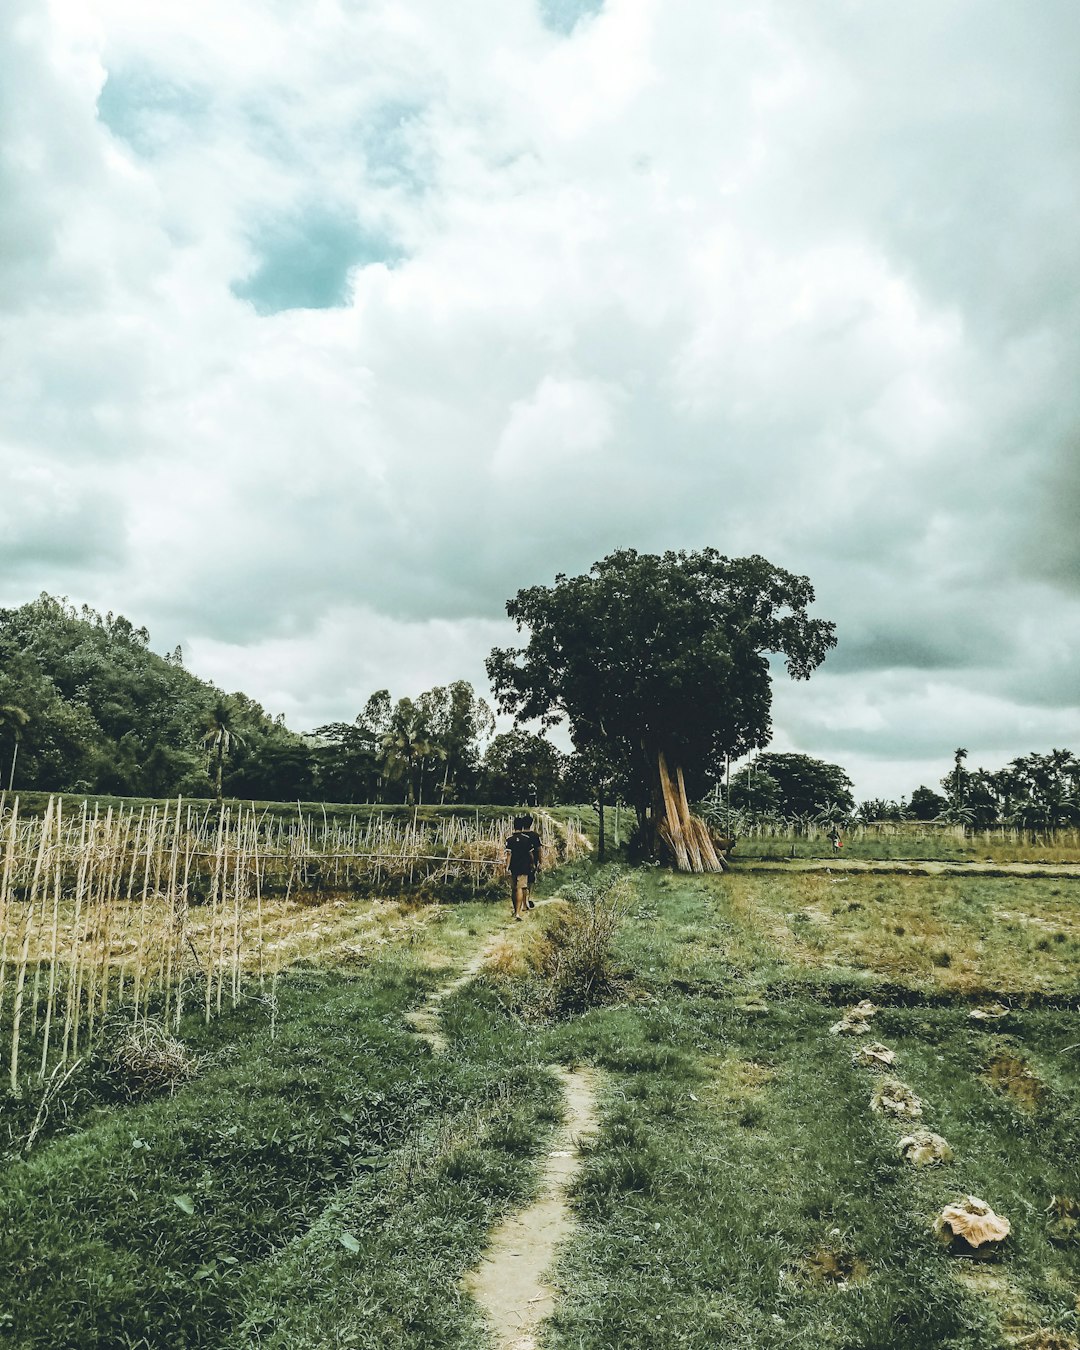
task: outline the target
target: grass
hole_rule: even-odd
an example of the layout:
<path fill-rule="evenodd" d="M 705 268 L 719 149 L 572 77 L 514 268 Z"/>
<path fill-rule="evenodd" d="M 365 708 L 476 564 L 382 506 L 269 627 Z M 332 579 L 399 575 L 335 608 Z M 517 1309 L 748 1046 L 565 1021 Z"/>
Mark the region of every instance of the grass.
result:
<path fill-rule="evenodd" d="M 439 944 L 429 937 L 345 973 L 300 966 L 281 982 L 273 1038 L 265 1007 L 251 1002 L 209 1024 L 186 1023 L 181 1035 L 204 1058 L 204 1071 L 174 1096 L 126 1108 L 97 1102 L 25 1157 L 10 1159 L 0 1178 L 0 1323 L 10 1343 L 25 1347 L 200 1346 L 250 1343 L 323 1346 L 323 1270 L 337 1272 L 329 1287 L 347 1301 L 366 1289 L 348 1322 L 358 1338 L 340 1344 L 423 1346 L 468 1344 L 476 1319 L 449 1277 L 435 1292 L 419 1274 L 428 1264 L 460 1273 L 479 1251 L 494 1216 L 527 1195 L 532 1173 L 522 1164 L 542 1142 L 544 1123 L 554 1118 L 554 1087 L 528 1045 L 507 1037 L 498 1008 L 472 1009 L 459 1028 L 470 1053 L 438 1060 L 404 1028 L 403 1015 L 440 977 L 439 966 L 493 920 L 492 909 L 477 906 L 455 911 Z M 357 1311 L 394 1283 L 393 1308 L 368 1336 Z M 389 1258 L 412 1222 L 409 1255 Z"/>
<path fill-rule="evenodd" d="M 634 872 L 605 961 L 616 974 L 593 1007 L 535 997 L 546 951 L 567 927 L 565 908 L 539 908 L 525 925 L 508 925 L 509 904 L 472 903 L 406 911 L 318 907 L 309 915 L 322 927 L 281 982 L 273 1032 L 266 1004 L 247 999 L 208 1025 L 188 1021 L 180 1031 L 203 1067 L 174 1097 L 124 1105 L 109 1100 L 89 1067 L 67 1120 L 59 1112 L 28 1157 L 9 1158 L 0 1176 L 0 1330 L 15 1347 L 347 1347 L 483 1350 L 487 1339 L 460 1284 L 499 1216 L 528 1202 L 558 1105 L 548 1063 L 590 1063 L 602 1069 L 601 1125 L 573 1197 L 581 1226 L 559 1259 L 560 1302 L 541 1336 L 544 1350 L 831 1347 L 835 1350 L 992 1350 L 1049 1328 L 1062 1347 L 1079 1338 L 1080 1242 L 1055 1227 L 1053 1197 L 1080 1198 L 1076 924 L 1070 883 L 1026 878 L 848 876 L 768 874 L 685 878 L 651 868 Z M 851 1062 L 858 1040 L 828 1033 L 842 1009 L 867 996 L 879 1005 L 872 1033 L 897 1052 L 895 1072 L 924 1102 L 923 1124 L 948 1138 L 955 1161 L 919 1172 L 898 1157 L 902 1125 L 869 1110 L 875 1075 Z M 942 1205 L 970 1192 L 985 1199 L 1014 1226 L 1000 1260 L 968 1263 L 947 1255 L 930 1230 Z M 406 1030 L 404 1017 L 494 934 L 502 934 L 494 973 L 460 989 L 441 1005 L 448 1052 L 438 1057 Z M 972 1004 L 994 996 L 1010 1005 L 1007 1017 L 989 1025 L 970 1020 Z M 543 882 L 573 895 L 569 872 Z"/>
<path fill-rule="evenodd" d="M 769 948 L 793 965 L 820 971 L 839 968 L 852 972 L 865 972 L 919 988 L 973 995 L 991 991 L 1022 999 L 1030 994 L 1075 996 L 1080 989 L 1080 920 L 1071 883 L 1046 879 L 963 876 L 943 878 L 816 875 L 790 876 L 768 874 L 701 883 L 715 896 L 724 918 L 738 931 L 737 949 L 743 958 L 769 960 Z"/>
<path fill-rule="evenodd" d="M 595 1011 L 557 1031 L 561 1054 L 590 1060 L 609 1071 L 603 1126 L 578 1193 L 582 1229 L 559 1266 L 566 1293 L 544 1343 L 552 1348 L 684 1346 L 991 1347 L 1044 1327 L 1076 1333 L 1080 1244 L 1060 1246 L 1050 1240 L 1050 1197 L 1080 1194 L 1080 1114 L 1076 1102 L 1076 1015 L 1054 1007 L 1021 1010 L 1001 1030 L 985 1031 L 939 986 L 937 1003 L 921 1001 L 922 981 L 909 989 L 917 1001 L 884 1006 L 873 1028 L 899 1055 L 897 1071 L 925 1101 L 926 1124 L 948 1137 L 957 1160 L 946 1168 L 916 1172 L 896 1155 L 902 1127 L 869 1111 L 873 1075 L 851 1064 L 852 1040 L 827 1033 L 839 1007 L 861 995 L 866 971 L 838 966 L 803 968 L 796 953 L 762 953 L 770 936 L 746 937 L 745 918 L 721 884 L 655 874 L 642 880 L 638 915 L 625 932 L 621 950 L 643 986 L 641 1003 Z M 930 1231 L 943 1204 L 976 1193 L 1010 1218 L 1015 1228 L 1006 1258 L 985 1275 L 945 1254 Z M 991 1084 L 988 1067 L 1004 1046 L 1025 1057 L 1047 1087 L 1035 1112 Z"/>

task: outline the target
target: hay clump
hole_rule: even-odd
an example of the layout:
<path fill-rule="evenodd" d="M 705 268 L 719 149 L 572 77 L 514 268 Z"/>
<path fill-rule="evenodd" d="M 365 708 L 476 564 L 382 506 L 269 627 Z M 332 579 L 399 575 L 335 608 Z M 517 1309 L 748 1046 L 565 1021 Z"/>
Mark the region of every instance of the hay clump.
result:
<path fill-rule="evenodd" d="M 951 1161 L 954 1155 L 950 1146 L 942 1136 L 927 1130 L 919 1130 L 899 1140 L 898 1151 L 901 1157 L 916 1167 L 930 1166 Z"/>
<path fill-rule="evenodd" d="M 840 1019 L 830 1027 L 830 1035 L 867 1035 L 871 1029 L 869 1023 L 878 1010 L 876 1006 L 869 1000 L 864 999 L 854 1007 L 846 1011 Z"/>
<path fill-rule="evenodd" d="M 852 1056 L 852 1062 L 855 1067 L 869 1068 L 873 1071 L 881 1071 L 895 1063 L 896 1053 L 879 1042 L 871 1042 L 859 1048 Z"/>
<path fill-rule="evenodd" d="M 199 1066 L 198 1058 L 160 1022 L 148 1019 L 137 1023 L 111 1027 L 107 1030 L 101 1054 L 101 1062 L 104 1079 L 119 1097 L 132 1101 L 163 1095 L 172 1095 L 184 1084 L 196 1076 Z"/>
<path fill-rule="evenodd" d="M 1012 1230 L 1008 1219 L 996 1214 L 986 1202 L 974 1196 L 969 1195 L 944 1208 L 934 1223 L 935 1230 L 952 1255 L 990 1257 L 999 1251 Z"/>
<path fill-rule="evenodd" d="M 889 1115 L 902 1119 L 919 1119 L 922 1115 L 922 1102 L 911 1088 L 898 1079 L 890 1077 L 882 1080 L 877 1084 L 871 1097 L 871 1109 L 877 1113 Z"/>

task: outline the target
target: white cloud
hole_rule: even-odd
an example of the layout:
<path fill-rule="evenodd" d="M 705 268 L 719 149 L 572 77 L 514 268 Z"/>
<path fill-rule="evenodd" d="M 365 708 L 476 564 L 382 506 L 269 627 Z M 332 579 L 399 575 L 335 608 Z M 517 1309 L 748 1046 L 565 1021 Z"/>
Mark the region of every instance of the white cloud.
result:
<path fill-rule="evenodd" d="M 610 445 L 613 429 L 612 403 L 618 394 L 593 382 L 545 375 L 532 395 L 512 404 L 495 452 L 493 468 L 500 477 L 519 482 L 530 475 L 573 470 L 580 465 L 580 457 L 598 452 Z"/>
<path fill-rule="evenodd" d="M 1026 736 L 1068 742 L 1078 700 L 1066 677 L 1080 630 L 1080 565 L 1074 533 L 1080 320 L 1070 245 L 1080 200 L 1071 58 L 1080 21 L 1073 5 L 916 5 L 894 13 L 853 6 L 612 0 L 563 34 L 546 27 L 533 0 L 491 0 L 456 10 L 437 0 L 290 8 L 267 0 L 170 6 L 115 0 L 15 0 L 0 21 L 0 334 L 6 371 L 0 430 L 6 551 L 0 601 L 18 603 L 43 586 L 130 616 L 289 716 L 350 716 L 371 687 L 451 678 L 444 656 L 479 675 L 488 629 L 515 588 L 581 569 L 616 545 L 755 551 L 813 578 L 843 645 L 820 677 L 777 693 L 777 736 L 860 758 L 869 777 L 913 760 L 905 745 L 968 740 L 1020 753 Z M 263 241 L 287 221 L 289 246 L 304 249 L 304 220 L 339 222 L 342 237 L 385 242 L 385 259 L 353 259 L 344 307 L 260 314 L 231 288 L 259 282 Z M 359 680 L 344 682 L 337 652 L 363 649 Z M 532 474 L 536 505 L 520 519 L 520 464 Z"/>

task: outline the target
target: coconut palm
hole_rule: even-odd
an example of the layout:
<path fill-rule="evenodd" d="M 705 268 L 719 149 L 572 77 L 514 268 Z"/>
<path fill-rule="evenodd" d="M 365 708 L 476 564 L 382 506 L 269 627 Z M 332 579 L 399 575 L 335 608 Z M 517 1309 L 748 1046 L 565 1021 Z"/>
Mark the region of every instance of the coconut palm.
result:
<path fill-rule="evenodd" d="M 380 741 L 380 759 L 387 778 L 404 778 L 406 783 L 405 801 L 411 806 L 416 800 L 414 770 L 419 765 L 422 771 L 426 759 L 446 753 L 430 737 L 423 712 L 411 699 L 402 698 L 394 708 L 388 731 Z"/>
<path fill-rule="evenodd" d="M 967 748 L 959 747 L 954 752 L 953 794 L 958 804 L 962 799 L 962 778 L 963 772 L 962 765 L 968 756 Z"/>
<path fill-rule="evenodd" d="M 7 790 L 12 791 L 18 750 L 22 737 L 23 728 L 30 722 L 30 716 L 22 707 L 12 704 L 2 704 L 0 708 L 0 731 L 11 731 L 13 738 L 13 748 Z"/>
<path fill-rule="evenodd" d="M 222 781 L 224 760 L 233 746 L 244 745 L 244 738 L 236 728 L 236 708 L 228 699 L 218 698 L 207 720 L 205 733 L 199 742 L 214 763 L 216 800 L 219 807 L 222 802 Z"/>

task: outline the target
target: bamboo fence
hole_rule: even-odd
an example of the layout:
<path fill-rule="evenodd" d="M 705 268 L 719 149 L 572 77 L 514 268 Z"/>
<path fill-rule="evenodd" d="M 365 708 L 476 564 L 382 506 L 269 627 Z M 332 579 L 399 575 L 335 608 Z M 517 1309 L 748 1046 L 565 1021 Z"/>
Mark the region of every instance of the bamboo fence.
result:
<path fill-rule="evenodd" d="M 455 814 L 430 822 L 351 818 L 346 824 L 299 811 L 288 818 L 242 807 L 199 811 L 184 803 L 101 810 L 84 802 L 76 813 L 51 797 L 42 817 L 20 815 L 18 797 L 0 817 L 0 1034 L 7 1042 L 7 1075 L 13 1092 L 28 1074 L 44 1077 L 83 1053 L 105 1019 L 119 1013 L 137 1023 L 152 1015 L 177 1028 L 183 1015 L 199 1006 L 206 1020 L 238 1002 L 246 978 L 263 985 L 280 959 L 265 940 L 264 903 L 271 896 L 299 905 L 314 891 L 344 894 L 435 893 L 452 883 L 482 895 L 501 883 L 505 862 L 503 844 L 512 822 Z M 548 860 L 566 861 L 587 846 L 579 828 L 541 814 L 537 823 Z"/>

